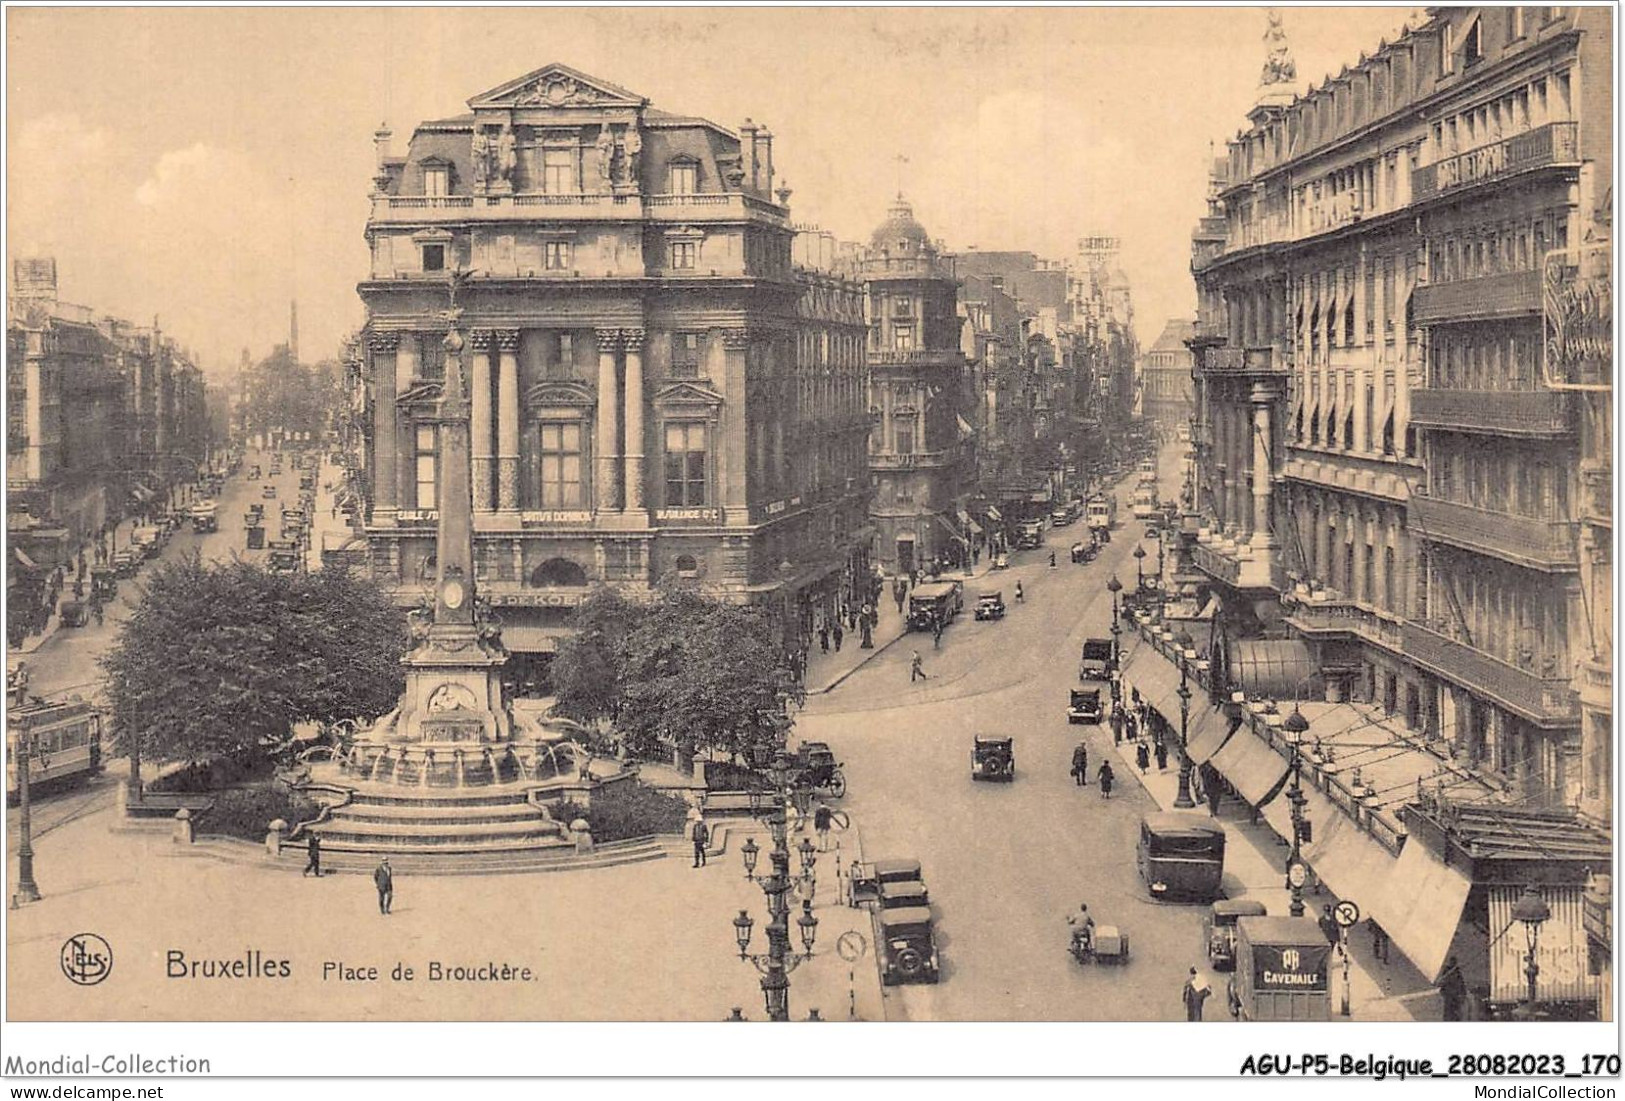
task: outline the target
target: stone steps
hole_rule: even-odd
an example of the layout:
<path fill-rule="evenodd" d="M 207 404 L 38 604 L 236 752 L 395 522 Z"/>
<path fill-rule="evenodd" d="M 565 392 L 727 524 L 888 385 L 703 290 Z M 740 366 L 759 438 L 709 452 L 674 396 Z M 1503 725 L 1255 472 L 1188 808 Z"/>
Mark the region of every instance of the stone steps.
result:
<path fill-rule="evenodd" d="M 598 847 L 591 853 L 577 854 L 572 844 L 558 844 L 500 849 L 494 848 L 449 849 L 442 851 L 372 847 L 362 850 L 323 847 L 322 859 L 324 871 L 371 874 L 381 856 L 389 855 L 392 867 L 399 875 L 474 875 L 581 870 L 612 867 L 661 859 L 670 855 L 670 847 L 658 838 Z M 290 848 L 299 868 L 303 865 L 304 853 Z"/>
<path fill-rule="evenodd" d="M 481 823 L 514 822 L 534 823 L 544 820 L 538 808 L 528 803 L 521 803 L 508 806 L 480 806 L 477 817 L 471 816 L 464 808 L 429 806 L 400 806 L 351 803 L 334 811 L 334 817 L 347 822 L 377 824 L 394 824 L 405 827 L 465 824 L 476 821 Z"/>

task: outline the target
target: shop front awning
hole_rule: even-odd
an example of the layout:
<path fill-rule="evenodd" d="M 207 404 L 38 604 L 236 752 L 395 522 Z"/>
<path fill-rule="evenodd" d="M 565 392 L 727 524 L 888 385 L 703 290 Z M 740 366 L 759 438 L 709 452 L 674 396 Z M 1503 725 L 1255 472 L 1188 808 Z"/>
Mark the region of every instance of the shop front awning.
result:
<path fill-rule="evenodd" d="M 1421 844 L 1410 839 L 1368 902 L 1359 902 L 1429 982 L 1435 981 L 1446 959 L 1472 885 L 1471 879 L 1459 869 L 1447 865 Z"/>
<path fill-rule="evenodd" d="M 1150 644 L 1142 641 L 1135 644 L 1125 657 L 1122 670 L 1125 700 L 1132 699 L 1132 691 L 1138 691 L 1141 700 L 1158 711 L 1165 720 L 1177 731 L 1179 720 L 1179 702 L 1177 693 L 1180 677 L 1177 668 Z"/>
<path fill-rule="evenodd" d="M 1223 711 L 1203 704 L 1192 712 L 1190 728 L 1187 733 L 1187 750 L 1192 761 L 1199 764 L 1208 762 L 1232 734 L 1232 721 Z"/>
<path fill-rule="evenodd" d="M 1285 780 L 1288 769 L 1288 761 L 1256 735 L 1246 730 L 1239 730 L 1214 753 L 1210 762 L 1249 804 L 1262 807 L 1277 794 Z"/>
<path fill-rule="evenodd" d="M 1002 522 L 1002 517 L 997 508 L 990 506 L 987 509 L 987 515 L 989 519 L 995 522 Z"/>

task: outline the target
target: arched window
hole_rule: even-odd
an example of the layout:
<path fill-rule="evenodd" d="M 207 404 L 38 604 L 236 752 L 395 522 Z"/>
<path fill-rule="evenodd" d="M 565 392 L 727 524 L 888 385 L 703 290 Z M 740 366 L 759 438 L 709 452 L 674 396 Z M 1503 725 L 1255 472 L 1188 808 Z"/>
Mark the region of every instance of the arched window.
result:
<path fill-rule="evenodd" d="M 699 569 L 697 559 L 692 555 L 684 554 L 676 557 L 674 564 L 675 569 L 680 577 L 694 577 L 698 575 Z"/>
<path fill-rule="evenodd" d="M 584 587 L 589 583 L 584 569 L 578 564 L 564 558 L 553 558 L 543 563 L 530 574 L 529 583 L 531 587 L 545 588 L 558 587 Z"/>

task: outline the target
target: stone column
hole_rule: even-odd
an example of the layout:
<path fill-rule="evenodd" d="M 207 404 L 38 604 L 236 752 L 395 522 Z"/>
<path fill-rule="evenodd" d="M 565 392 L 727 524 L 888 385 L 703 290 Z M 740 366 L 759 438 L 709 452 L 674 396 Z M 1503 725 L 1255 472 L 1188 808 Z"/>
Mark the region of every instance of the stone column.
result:
<path fill-rule="evenodd" d="M 518 510 L 519 418 L 520 414 L 517 355 L 520 337 L 519 330 L 500 330 L 495 333 L 499 348 L 498 407 L 498 453 L 497 457 L 499 509 L 510 512 Z"/>
<path fill-rule="evenodd" d="M 724 364 L 722 377 L 727 403 L 721 408 L 719 421 L 715 421 L 717 481 L 725 514 L 725 523 L 748 523 L 748 452 L 746 426 L 746 391 L 750 334 L 747 328 L 722 330 Z"/>
<path fill-rule="evenodd" d="M 1403 261 L 1403 257 L 1396 257 L 1395 290 L 1395 454 L 1400 457 L 1413 458 L 1407 451 L 1405 438 L 1410 416 L 1410 390 L 1412 383 L 1412 358 L 1419 355 L 1419 350 L 1412 348 L 1406 318 L 1406 304 L 1414 288 L 1414 273 Z M 1422 380 L 1421 385 L 1426 386 L 1426 380 Z"/>
<path fill-rule="evenodd" d="M 625 510 L 630 511 L 645 510 L 645 483 L 644 392 L 642 350 L 645 334 L 644 329 L 624 329 L 620 331 L 625 353 L 625 387 L 624 402 Z"/>
<path fill-rule="evenodd" d="M 493 449 L 492 368 L 491 356 L 495 335 L 491 330 L 475 330 L 470 333 L 471 362 L 471 441 L 473 504 L 476 513 L 490 512 L 493 507 L 493 488 L 496 482 Z"/>
<path fill-rule="evenodd" d="M 397 334 L 390 332 L 372 334 L 369 344 L 372 355 L 373 385 L 373 516 L 375 521 L 387 518 L 392 522 L 398 506 L 397 478 L 396 373 Z"/>
<path fill-rule="evenodd" d="M 1269 543 L 1269 528 L 1271 481 L 1270 431 L 1270 409 L 1273 398 L 1268 384 L 1254 384 L 1251 396 L 1253 407 L 1251 429 L 1253 451 L 1252 494 L 1253 499 L 1252 520 L 1253 540 L 1255 544 L 1265 545 Z"/>
<path fill-rule="evenodd" d="M 594 501 L 599 510 L 619 508 L 621 499 L 619 491 L 618 404 L 617 353 L 621 338 L 619 329 L 599 329 L 595 333 L 599 357 L 594 464 Z"/>
<path fill-rule="evenodd" d="M 1239 400 L 1245 392 L 1239 392 L 1234 395 L 1238 400 L 1229 408 L 1231 493 L 1230 520 L 1240 537 L 1251 533 L 1251 513 L 1247 505 L 1248 483 L 1244 475 L 1249 466 L 1251 423 L 1246 406 Z"/>

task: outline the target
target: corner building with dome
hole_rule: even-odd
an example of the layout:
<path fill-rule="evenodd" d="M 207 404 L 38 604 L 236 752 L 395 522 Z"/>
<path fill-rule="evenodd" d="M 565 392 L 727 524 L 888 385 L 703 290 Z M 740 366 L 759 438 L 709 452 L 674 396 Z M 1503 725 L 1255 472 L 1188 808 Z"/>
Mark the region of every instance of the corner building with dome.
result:
<path fill-rule="evenodd" d="M 870 567 L 866 439 L 869 425 L 862 288 L 848 277 L 793 265 L 788 187 L 774 185 L 772 133 L 748 120 L 735 132 L 704 119 L 660 111 L 641 95 L 555 63 L 471 98 L 465 114 L 418 124 L 402 157 L 392 154 L 388 129 L 376 133 L 377 164 L 366 231 L 372 271 L 357 289 L 364 303 L 367 525 L 371 571 L 406 604 L 416 604 L 434 576 L 438 449 L 434 417 L 453 290 L 468 345 L 476 580 L 502 619 L 512 678 L 520 692 L 546 691 L 546 667 L 575 607 L 598 582 L 649 595 L 663 584 L 691 585 L 726 599 L 767 604 L 782 614 L 788 641 Z"/>

